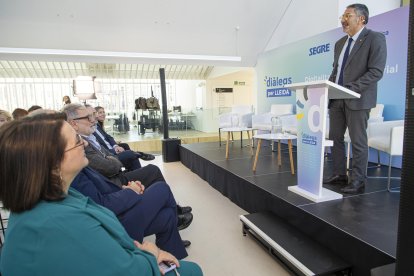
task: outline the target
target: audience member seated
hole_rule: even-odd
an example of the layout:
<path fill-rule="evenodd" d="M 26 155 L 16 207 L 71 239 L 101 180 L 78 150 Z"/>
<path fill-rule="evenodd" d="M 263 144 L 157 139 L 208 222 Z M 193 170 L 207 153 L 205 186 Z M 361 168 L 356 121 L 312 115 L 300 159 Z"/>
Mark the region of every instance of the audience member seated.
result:
<path fill-rule="evenodd" d="M 29 113 L 30 113 L 36 110 L 41 109 L 42 109 L 42 107 L 37 105 L 33 105 L 27 110 L 28 112 Z"/>
<path fill-rule="evenodd" d="M 141 168 L 125 172 L 121 171 L 122 163 L 117 158 L 104 148 L 102 146 L 99 150 L 93 141 L 94 122 L 95 122 L 92 111 L 79 104 L 68 104 L 62 109 L 66 112 L 67 120 L 77 133 L 81 135 L 89 143 L 85 148 L 85 152 L 89 162 L 89 166 L 108 178 L 112 182 L 120 187 L 127 185 L 131 181 L 139 181 L 147 188 L 155 182 L 165 182 L 165 180 L 160 169 L 156 166 L 152 164 L 147 165 Z M 186 206 L 177 206 L 177 211 L 179 215 L 192 220 L 192 214 L 190 214 L 193 208 Z"/>
<path fill-rule="evenodd" d="M 94 130 L 92 140 L 96 141 L 95 146 L 98 148 L 103 148 L 108 151 L 112 154 L 117 156 L 117 157 L 122 163 L 128 169 L 132 170 L 140 168 L 141 166 L 139 159 L 141 155 L 133 151 L 129 150 L 123 150 L 125 149 L 117 145 L 114 149 L 107 141 L 106 142 L 104 137 L 98 134 L 98 126 L 96 118 L 96 112 L 93 107 L 89 105 L 85 105 L 86 108 L 89 114 L 94 114 Z"/>
<path fill-rule="evenodd" d="M 97 106 L 95 109 L 97 113 L 96 120 L 97 118 L 97 128 L 94 135 L 99 143 L 104 147 L 109 150 L 114 154 L 118 154 L 119 156 L 122 152 L 130 150 L 129 144 L 123 143 L 117 143 L 112 136 L 107 133 L 104 129 L 104 123 L 106 116 L 105 111 L 103 107 Z M 148 161 L 156 158 L 151 154 L 146 153 L 142 152 L 136 152 L 141 159 Z"/>
<path fill-rule="evenodd" d="M 24 109 L 20 108 L 17 108 L 12 112 L 13 120 L 17 120 L 22 118 L 26 116 L 28 113 L 28 111 Z"/>
<path fill-rule="evenodd" d="M 63 95 L 62 102 L 63 100 L 63 105 L 71 104 L 71 100 L 69 96 L 65 95 L 64 97 Z"/>
<path fill-rule="evenodd" d="M 119 173 L 121 167 L 125 166 L 126 170 L 133 171 L 142 167 L 137 156 L 133 151 L 128 151 L 120 155 L 115 155 L 100 145 L 96 138 L 93 134 L 96 129 L 95 110 L 90 107 L 86 107 L 79 104 L 66 104 L 63 109 L 67 116 L 67 120 L 78 133 L 88 140 L 90 146 L 85 150 L 90 161 L 90 166 L 102 174 L 110 178 L 110 177 Z"/>
<path fill-rule="evenodd" d="M 2 126 L 0 133 L 0 198 L 5 208 L 11 211 L 7 232 L 2 250 L 0 269 L 2 275 L 160 275 L 158 264 L 163 261 L 172 262 L 179 266 L 178 271 L 181 275 L 202 275 L 201 269 L 195 263 L 179 261 L 171 254 L 160 249 L 155 245 L 149 242 L 140 243 L 131 239 L 112 212 L 100 206 L 70 187 L 77 174 L 89 163 L 84 153 L 83 142 L 66 121 L 57 119 L 56 114 L 45 114 L 9 122 Z M 143 197 L 131 189 L 126 188 L 127 193 Z M 173 271 L 165 274 L 169 276 L 176 275 Z"/>
<path fill-rule="evenodd" d="M 0 126 L 1 126 L 5 123 L 9 121 L 11 121 L 12 117 L 11 117 L 10 113 L 4 110 L 0 110 Z"/>
<path fill-rule="evenodd" d="M 156 234 L 156 243 L 158 247 L 171 253 L 179 259 L 185 258 L 187 254 L 185 247 L 191 244 L 189 241 L 182 241 L 178 231 L 187 228 L 191 223 L 193 218 L 191 212 L 177 217 L 176 204 L 174 197 L 168 185 L 164 181 L 154 183 L 147 189 L 138 181 L 132 181 L 122 188 L 118 187 L 90 168 L 84 168 L 72 182 L 72 187 L 92 199 L 97 203 L 113 211 L 132 238 L 141 242 L 145 236 Z"/>

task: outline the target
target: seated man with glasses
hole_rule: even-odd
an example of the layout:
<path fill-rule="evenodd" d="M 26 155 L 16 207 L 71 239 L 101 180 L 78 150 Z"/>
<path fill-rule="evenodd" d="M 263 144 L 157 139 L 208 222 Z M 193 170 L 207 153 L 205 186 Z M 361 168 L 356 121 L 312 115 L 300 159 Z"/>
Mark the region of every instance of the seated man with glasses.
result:
<path fill-rule="evenodd" d="M 89 166 L 108 178 L 118 186 L 127 185 L 128 181 L 140 180 L 146 187 L 157 181 L 163 181 L 165 180 L 160 170 L 157 166 L 150 164 L 144 167 L 138 166 L 134 163 L 139 162 L 137 157 L 129 158 L 129 162 L 121 162 L 121 156 L 113 154 L 106 149 L 100 146 L 93 134 L 96 128 L 95 111 L 92 107 L 88 108 L 79 104 L 67 104 L 63 109 L 67 116 L 67 121 L 75 130 L 79 134 L 90 144 L 84 149 L 89 162 Z M 130 166 L 125 166 L 128 171 L 123 172 L 123 168 L 126 163 Z M 129 151 L 124 154 L 133 154 L 133 152 Z"/>
<path fill-rule="evenodd" d="M 93 133 L 95 129 L 96 121 L 93 113 L 95 112 L 93 108 L 86 108 L 85 106 L 78 104 L 68 104 L 62 109 L 66 114 L 68 123 L 73 127 L 78 134 L 89 143 L 85 148 L 85 154 L 89 161 L 89 166 L 107 178 L 113 183 L 120 187 L 127 185 L 132 181 L 139 181 L 147 188 L 154 183 L 160 181 L 165 181 L 164 177 L 160 169 L 156 166 L 152 164 L 147 165 L 138 169 L 127 171 L 122 171 L 123 165 L 118 158 L 118 155 L 114 155 L 104 148 L 102 147 L 98 148 L 95 144 Z M 186 206 L 181 206 L 177 205 L 177 211 L 179 215 L 186 215 L 188 220 L 192 209 L 193 208 Z"/>
<path fill-rule="evenodd" d="M 93 146 L 100 150 L 103 146 L 103 148 L 111 153 L 118 158 L 127 170 L 134 170 L 142 167 L 139 160 L 140 156 L 139 154 L 133 151 L 129 150 L 121 150 L 115 151 L 112 147 L 108 148 L 104 143 L 99 135 L 95 134 L 98 132 L 97 127 L 96 113 L 93 107 L 89 105 L 85 105 L 88 112 L 88 114 L 92 114 L 91 118 L 87 119 L 94 123 L 94 130 L 93 135 L 90 135 L 89 139 Z M 80 119 L 85 119 L 83 118 L 77 118 Z"/>

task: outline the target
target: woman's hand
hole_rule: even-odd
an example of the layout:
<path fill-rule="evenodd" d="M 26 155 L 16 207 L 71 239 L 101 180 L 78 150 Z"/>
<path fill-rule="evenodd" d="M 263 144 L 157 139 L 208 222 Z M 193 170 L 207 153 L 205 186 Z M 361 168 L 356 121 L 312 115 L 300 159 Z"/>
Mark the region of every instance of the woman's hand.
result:
<path fill-rule="evenodd" d="M 162 262 L 172 263 L 176 265 L 178 267 L 180 266 L 179 261 L 171 254 L 165 251 L 161 250 L 153 243 L 146 241 L 144 241 L 141 245 L 138 241 L 134 241 L 135 246 L 140 249 L 148 252 L 154 255 L 157 260 L 158 265 Z M 160 269 L 161 274 L 164 275 L 164 272 Z"/>
<path fill-rule="evenodd" d="M 160 251 L 157 260 L 158 263 L 165 262 L 170 263 L 174 263 L 178 268 L 179 266 L 179 262 L 171 253 L 161 250 Z"/>
<path fill-rule="evenodd" d="M 140 249 L 148 252 L 154 255 L 157 260 L 160 252 L 160 249 L 153 243 L 147 241 L 143 241 L 143 243 L 142 244 L 137 241 L 134 241 L 135 246 Z"/>

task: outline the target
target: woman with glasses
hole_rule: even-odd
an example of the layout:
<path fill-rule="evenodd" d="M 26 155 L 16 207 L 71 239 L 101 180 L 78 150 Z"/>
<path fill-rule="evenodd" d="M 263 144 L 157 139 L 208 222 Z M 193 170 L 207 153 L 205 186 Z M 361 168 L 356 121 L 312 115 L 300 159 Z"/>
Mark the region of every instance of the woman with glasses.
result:
<path fill-rule="evenodd" d="M 70 188 L 72 181 L 88 163 L 83 147 L 85 142 L 78 136 L 70 125 L 64 121 L 61 114 L 45 114 L 41 116 L 29 117 L 6 123 L 0 128 L 0 198 L 5 208 L 11 211 L 0 263 L 0 270 L 3 275 L 160 275 L 158 264 L 164 261 L 176 264 L 181 275 L 202 275 L 201 269 L 195 264 L 187 262 L 178 262 L 174 256 L 157 248 L 154 244 L 145 242 L 141 244 L 132 240 L 125 231 L 112 212 L 102 207 Z M 166 275 L 175 275 L 173 271 Z"/>

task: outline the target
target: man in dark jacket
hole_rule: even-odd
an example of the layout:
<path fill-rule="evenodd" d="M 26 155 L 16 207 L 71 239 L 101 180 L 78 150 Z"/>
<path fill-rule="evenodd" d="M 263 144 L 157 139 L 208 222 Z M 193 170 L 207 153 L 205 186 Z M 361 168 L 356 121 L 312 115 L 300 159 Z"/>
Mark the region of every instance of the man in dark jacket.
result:
<path fill-rule="evenodd" d="M 341 18 L 342 29 L 347 35 L 338 40 L 335 45 L 333 69 L 329 80 L 360 94 L 359 99 L 331 100 L 329 104 L 329 112 L 330 124 L 329 139 L 334 142 L 332 149 L 333 167 L 333 176 L 323 180 L 325 184 L 345 184 L 341 191 L 347 193 L 357 193 L 363 191 L 365 187 L 368 156 L 368 146 L 367 129 L 370 109 L 376 106 L 378 81 L 382 78 L 386 62 L 387 53 L 385 36 L 381 33 L 370 30 L 365 27 L 368 22 L 369 14 L 368 8 L 362 4 L 352 4 L 347 7 Z M 347 128 L 352 142 L 352 175 L 347 184 L 344 138 L 344 134 Z"/>
<path fill-rule="evenodd" d="M 157 246 L 164 250 L 169 252 L 179 259 L 185 258 L 188 255 L 184 247 L 191 242 L 182 240 L 178 231 L 187 227 L 191 224 L 192 216 L 186 216 L 186 219 L 177 220 L 176 202 L 168 184 L 162 181 L 154 183 L 147 189 L 139 182 L 130 182 L 127 186 L 119 187 L 89 167 L 85 167 L 72 182 L 71 187 L 89 197 L 97 203 L 105 207 L 114 212 L 130 236 L 137 241 L 142 242 L 144 237 L 155 234 Z"/>

